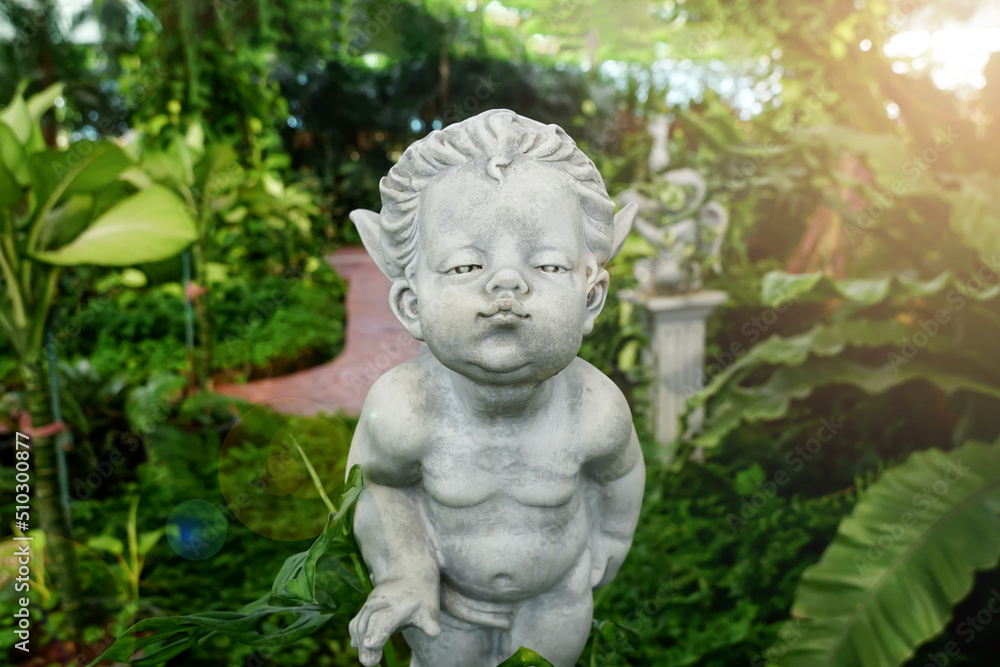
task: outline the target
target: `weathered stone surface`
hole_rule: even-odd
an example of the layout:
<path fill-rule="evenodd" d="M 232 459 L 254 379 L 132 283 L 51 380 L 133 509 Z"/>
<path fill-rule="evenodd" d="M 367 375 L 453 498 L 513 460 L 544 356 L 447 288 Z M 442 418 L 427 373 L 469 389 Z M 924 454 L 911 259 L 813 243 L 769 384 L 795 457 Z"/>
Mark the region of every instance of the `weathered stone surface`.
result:
<path fill-rule="evenodd" d="M 348 465 L 361 464 L 366 486 L 357 506 L 354 529 L 376 586 L 349 629 L 364 665 L 377 665 L 388 637 L 400 628 L 413 651 L 414 667 L 493 667 L 526 645 L 561 667 L 572 667 L 583 650 L 592 620 L 592 590 L 612 580 L 630 548 L 643 492 L 645 469 L 627 403 L 615 384 L 576 354 L 604 304 L 610 277 L 603 265 L 621 248 L 636 210 L 630 205 L 617 214 L 594 165 L 562 130 L 500 109 L 433 133 L 410 147 L 381 183 L 382 212 L 354 211 L 352 216 L 373 259 L 392 282 L 389 304 L 404 327 L 430 351 L 383 374 L 368 393 L 351 449 Z"/>

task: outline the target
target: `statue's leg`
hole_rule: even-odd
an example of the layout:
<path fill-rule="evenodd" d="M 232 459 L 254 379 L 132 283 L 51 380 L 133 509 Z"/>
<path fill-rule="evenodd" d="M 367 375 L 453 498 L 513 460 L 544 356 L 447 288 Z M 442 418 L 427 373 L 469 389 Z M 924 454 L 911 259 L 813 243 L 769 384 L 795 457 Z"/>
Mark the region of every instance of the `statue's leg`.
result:
<path fill-rule="evenodd" d="M 573 667 L 585 648 L 591 627 L 593 615 L 593 594 L 590 585 L 590 555 L 588 551 L 577 565 L 562 582 L 548 591 L 519 605 L 507 638 L 508 644 L 505 659 L 523 646 L 534 650 L 558 667 Z"/>
<path fill-rule="evenodd" d="M 498 663 L 493 660 L 500 631 L 495 629 L 473 624 L 454 617 L 443 611 L 440 615 L 441 634 L 437 637 L 431 637 L 417 628 L 407 628 L 403 630 L 403 635 L 413 654 L 410 667 L 494 667 Z"/>

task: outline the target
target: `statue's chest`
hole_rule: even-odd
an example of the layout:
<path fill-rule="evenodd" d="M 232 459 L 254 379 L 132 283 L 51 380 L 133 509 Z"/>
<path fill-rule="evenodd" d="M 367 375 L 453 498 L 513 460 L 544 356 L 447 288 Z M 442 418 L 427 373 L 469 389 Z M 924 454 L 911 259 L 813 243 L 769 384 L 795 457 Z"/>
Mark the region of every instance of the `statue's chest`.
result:
<path fill-rule="evenodd" d="M 579 440 L 572 441 L 567 434 L 555 429 L 546 433 L 535 433 L 512 437 L 491 437 L 486 433 L 443 436 L 430 447 L 430 455 L 423 460 L 422 473 L 425 490 L 441 504 L 453 507 L 469 507 L 503 494 L 525 505 L 544 507 L 558 507 L 569 501 L 578 488 L 580 470 L 585 457 Z"/>

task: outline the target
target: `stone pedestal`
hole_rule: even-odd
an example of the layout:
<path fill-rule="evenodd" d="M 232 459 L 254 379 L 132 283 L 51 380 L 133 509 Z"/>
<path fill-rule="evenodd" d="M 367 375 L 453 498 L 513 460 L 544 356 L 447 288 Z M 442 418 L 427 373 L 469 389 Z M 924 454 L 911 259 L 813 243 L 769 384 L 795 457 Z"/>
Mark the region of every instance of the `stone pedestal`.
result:
<path fill-rule="evenodd" d="M 705 322 L 712 311 L 727 300 L 728 294 L 720 291 L 702 291 L 683 295 L 665 296 L 648 295 L 634 292 L 623 295 L 626 300 L 638 306 L 650 341 L 650 349 L 645 352 L 647 360 L 655 372 L 652 388 L 652 423 L 655 437 L 662 447 L 661 453 L 668 458 L 679 435 L 680 417 L 684 412 L 687 399 L 701 388 L 704 375 L 705 337 Z M 700 409 L 688 419 L 688 433 L 700 430 L 704 412 Z"/>

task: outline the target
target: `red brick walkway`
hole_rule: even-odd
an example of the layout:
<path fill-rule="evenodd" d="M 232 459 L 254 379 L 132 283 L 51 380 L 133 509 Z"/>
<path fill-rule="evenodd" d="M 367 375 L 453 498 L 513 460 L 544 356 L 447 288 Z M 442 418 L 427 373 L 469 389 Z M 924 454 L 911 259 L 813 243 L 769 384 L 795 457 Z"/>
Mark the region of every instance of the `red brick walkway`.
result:
<path fill-rule="evenodd" d="M 321 412 L 341 412 L 355 415 L 359 414 L 368 390 L 374 381 L 389 368 L 417 356 L 420 344 L 408 334 L 392 313 L 388 304 L 389 282 L 367 255 L 363 248 L 341 248 L 328 260 L 349 283 L 345 306 L 347 322 L 345 346 L 341 354 L 330 363 L 286 376 L 256 381 L 241 385 L 235 384 L 216 387 L 217 392 L 242 398 L 255 403 L 273 402 L 272 407 L 283 412 L 309 415 Z"/>

